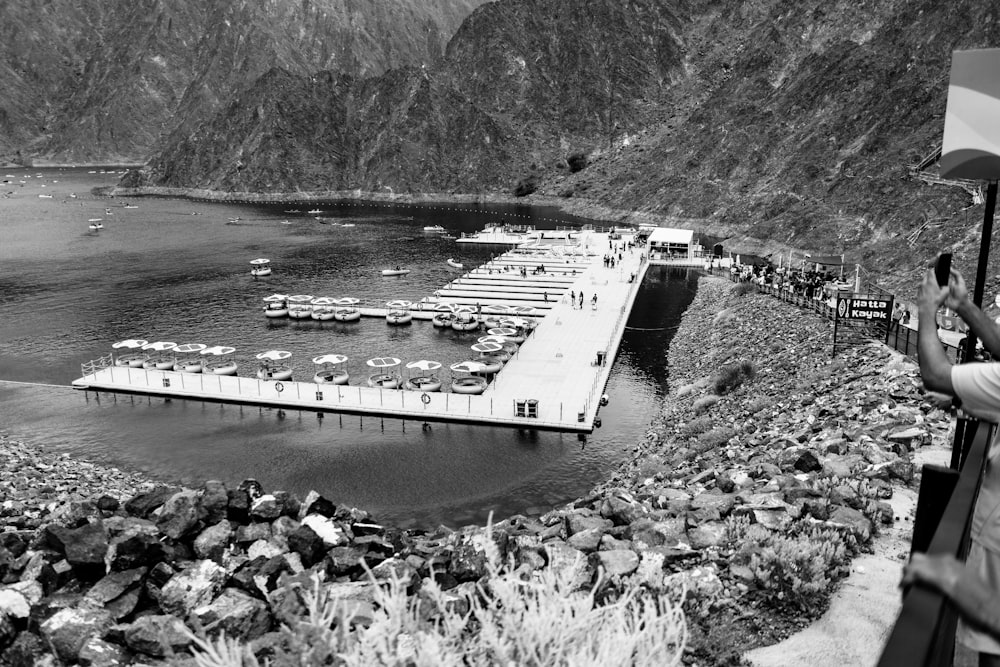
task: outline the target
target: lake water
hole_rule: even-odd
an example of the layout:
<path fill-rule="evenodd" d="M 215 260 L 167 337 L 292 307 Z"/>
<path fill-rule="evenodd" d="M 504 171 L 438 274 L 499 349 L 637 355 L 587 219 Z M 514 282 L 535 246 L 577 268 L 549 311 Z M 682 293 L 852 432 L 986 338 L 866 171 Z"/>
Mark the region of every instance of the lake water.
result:
<path fill-rule="evenodd" d="M 0 205 L 0 402 L 0 432 L 42 447 L 192 485 L 213 477 L 233 484 L 251 476 L 270 490 L 283 489 L 302 494 L 314 488 L 336 502 L 368 509 L 379 520 L 406 527 L 455 526 L 484 521 L 490 510 L 501 516 L 540 512 L 584 494 L 613 470 L 644 433 L 657 410 L 669 380 L 664 358 L 671 333 L 695 292 L 695 274 L 652 268 L 644 280 L 609 380 L 610 403 L 601 410 L 602 427 L 582 440 L 575 434 L 439 423 L 424 428 L 420 422 L 240 406 L 73 390 L 67 385 L 81 374 L 79 364 L 111 352 L 111 343 L 128 337 L 235 346 L 242 375 L 253 375 L 255 354 L 268 349 L 291 350 L 298 379 L 312 376 L 311 357 L 328 353 L 347 354 L 353 382 L 366 376 L 365 359 L 378 356 L 433 359 L 447 364 L 466 359 L 476 335 L 436 329 L 426 322 L 395 328 L 374 317 L 353 324 L 267 319 L 261 314 L 262 298 L 274 292 L 381 300 L 420 300 L 460 274 L 445 263 L 449 257 L 474 266 L 506 248 L 463 244 L 421 231 L 424 225 L 440 224 L 455 236 L 503 220 L 545 228 L 583 222 L 549 211 L 520 207 L 366 206 L 344 203 L 321 206 L 243 206 L 161 198 L 137 198 L 125 209 L 122 201 L 93 197 L 91 187 L 114 183 L 120 175 L 80 169 L 29 169 L 3 169 Z M 274 274 L 260 280 L 250 277 L 250 259 L 271 258 Z M 399 264 L 412 270 L 405 278 L 382 279 L 379 270 Z M 102 218 L 103 230 L 89 230 L 90 218 Z M 325 210 L 319 220 L 304 211 L 314 207 Z"/>

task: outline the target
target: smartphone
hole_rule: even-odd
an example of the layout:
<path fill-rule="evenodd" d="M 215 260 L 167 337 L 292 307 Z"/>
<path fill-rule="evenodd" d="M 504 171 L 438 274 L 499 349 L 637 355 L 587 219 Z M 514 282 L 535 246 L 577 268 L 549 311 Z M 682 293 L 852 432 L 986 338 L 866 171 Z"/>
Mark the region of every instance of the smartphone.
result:
<path fill-rule="evenodd" d="M 952 253 L 942 253 L 938 258 L 935 264 L 935 275 L 939 286 L 944 287 L 949 283 L 952 258 Z"/>

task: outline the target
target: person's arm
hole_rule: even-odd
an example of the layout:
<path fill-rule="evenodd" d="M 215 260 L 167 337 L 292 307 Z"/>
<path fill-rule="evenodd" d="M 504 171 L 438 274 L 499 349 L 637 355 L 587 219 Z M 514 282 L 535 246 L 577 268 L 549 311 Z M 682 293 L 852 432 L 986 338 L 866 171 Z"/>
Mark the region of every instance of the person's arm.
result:
<path fill-rule="evenodd" d="M 918 357 L 922 380 L 926 390 L 954 395 L 954 390 L 951 378 L 951 365 L 946 356 L 940 339 L 938 338 L 936 316 L 938 309 L 949 295 L 949 288 L 938 286 L 933 269 L 928 269 L 919 290 L 918 299 L 919 320 L 918 325 Z"/>
<path fill-rule="evenodd" d="M 984 347 L 994 355 L 1000 355 L 1000 328 L 980 309 L 975 305 L 969 297 L 967 286 L 961 274 L 952 268 L 949 286 L 949 294 L 945 304 L 956 312 L 966 323 L 973 334 L 982 341 Z"/>
<path fill-rule="evenodd" d="M 951 555 L 939 555 L 931 556 L 916 552 L 904 570 L 901 586 L 907 586 L 916 582 L 922 582 L 939 591 L 954 604 L 962 616 L 980 626 L 995 637 L 1000 638 L 1000 605 L 996 605 L 996 597 L 1000 591 L 993 590 L 988 582 L 982 581 L 962 563 Z"/>

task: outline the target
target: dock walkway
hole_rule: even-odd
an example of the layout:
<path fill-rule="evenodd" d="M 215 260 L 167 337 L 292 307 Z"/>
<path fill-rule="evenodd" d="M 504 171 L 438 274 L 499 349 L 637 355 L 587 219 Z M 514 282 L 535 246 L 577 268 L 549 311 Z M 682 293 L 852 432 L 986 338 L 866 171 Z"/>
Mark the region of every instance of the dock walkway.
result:
<path fill-rule="evenodd" d="M 623 258 L 613 269 L 603 265 L 602 258 L 609 248 L 607 235 L 593 233 L 585 240 L 592 255 L 568 257 L 536 257 L 511 251 L 466 274 L 434 294 L 439 300 L 460 303 L 523 305 L 536 307 L 539 324 L 482 394 L 430 393 L 295 381 L 276 382 L 254 378 L 140 369 L 114 365 L 95 369 L 71 383 L 77 388 L 124 392 L 318 411 L 359 413 L 403 418 L 480 423 L 589 433 L 593 429 L 612 364 L 647 264 L 641 248 L 623 251 Z M 546 275 L 500 273 L 499 267 L 525 264 L 530 267 L 544 263 Z M 432 312 L 414 310 L 414 315 L 431 316 Z M 569 292 L 576 294 L 577 303 L 570 303 Z M 598 302 L 593 308 L 591 300 L 596 293 Z M 581 309 L 578 299 L 582 291 L 584 301 Z"/>

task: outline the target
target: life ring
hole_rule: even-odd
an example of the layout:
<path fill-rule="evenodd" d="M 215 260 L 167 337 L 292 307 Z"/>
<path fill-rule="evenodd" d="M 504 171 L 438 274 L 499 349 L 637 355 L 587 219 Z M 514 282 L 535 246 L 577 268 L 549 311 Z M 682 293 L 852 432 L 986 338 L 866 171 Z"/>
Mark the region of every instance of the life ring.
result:
<path fill-rule="evenodd" d="M 424 392 L 426 393 L 422 393 L 421 398 L 422 403 L 425 405 L 429 404 L 431 402 L 431 398 L 428 393 Z"/>
<path fill-rule="evenodd" d="M 283 391 L 283 384 L 280 382 L 276 382 L 274 386 L 275 390 L 279 393 Z"/>

